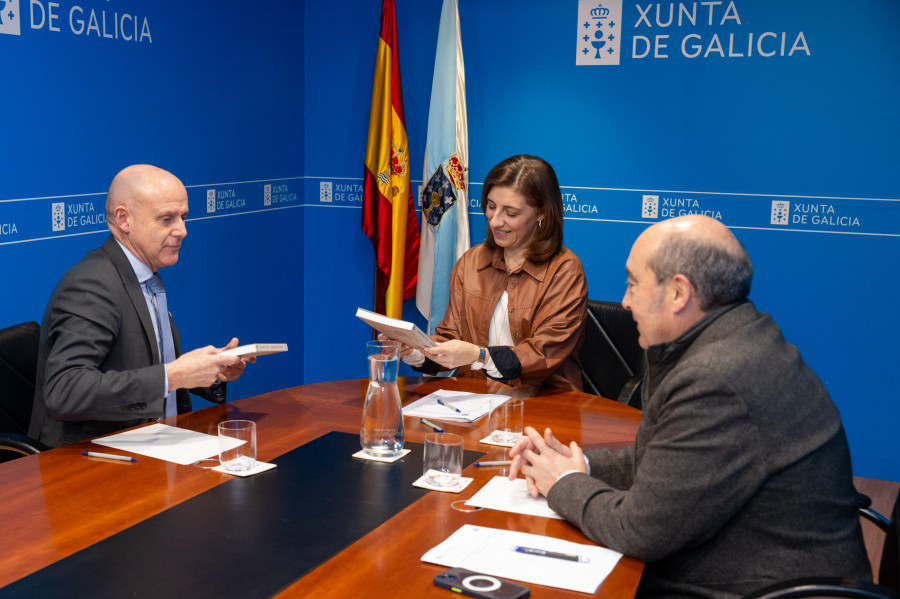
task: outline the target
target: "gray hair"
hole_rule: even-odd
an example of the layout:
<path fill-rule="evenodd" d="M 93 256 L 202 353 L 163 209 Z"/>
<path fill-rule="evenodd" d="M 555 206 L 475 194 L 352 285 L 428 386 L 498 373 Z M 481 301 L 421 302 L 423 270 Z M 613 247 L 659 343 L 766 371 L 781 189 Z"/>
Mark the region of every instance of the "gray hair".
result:
<path fill-rule="evenodd" d="M 748 254 L 741 244 L 736 240 L 737 249 L 731 251 L 722 244 L 688 235 L 677 233 L 673 233 L 666 236 L 660 243 L 656 252 L 647 263 L 659 283 L 667 281 L 676 274 L 683 274 L 691 283 L 699 297 L 701 310 L 708 311 L 748 297 L 750 291 L 753 275 L 753 267 Z"/>

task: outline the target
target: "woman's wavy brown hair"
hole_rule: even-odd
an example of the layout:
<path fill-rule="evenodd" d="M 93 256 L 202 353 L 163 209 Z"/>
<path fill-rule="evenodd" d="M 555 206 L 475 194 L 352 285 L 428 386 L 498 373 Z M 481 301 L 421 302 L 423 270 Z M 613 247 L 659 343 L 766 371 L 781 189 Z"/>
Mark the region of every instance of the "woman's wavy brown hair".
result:
<path fill-rule="evenodd" d="M 563 235 L 563 208 L 561 192 L 555 172 L 549 163 L 539 157 L 527 155 L 517 155 L 506 159 L 492 168 L 484 181 L 481 202 L 482 211 L 485 212 L 491 189 L 496 186 L 510 188 L 525 197 L 527 204 L 544 213 L 544 223 L 534 231 L 526 252 L 526 257 L 533 262 L 540 263 L 549 259 L 562 249 Z M 498 247 L 488 225 L 485 243 L 487 247 L 494 249 Z"/>

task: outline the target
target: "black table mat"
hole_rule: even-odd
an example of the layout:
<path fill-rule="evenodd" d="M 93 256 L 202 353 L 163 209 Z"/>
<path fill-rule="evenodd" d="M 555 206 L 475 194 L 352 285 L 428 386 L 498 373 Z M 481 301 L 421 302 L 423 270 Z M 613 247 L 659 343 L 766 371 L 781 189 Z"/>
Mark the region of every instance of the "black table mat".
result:
<path fill-rule="evenodd" d="M 145 597 L 267 597 L 277 593 L 426 494 L 427 490 L 411 486 L 422 474 L 422 444 L 405 444 L 412 452 L 392 465 L 350 458 L 360 448 L 358 435 L 332 432 L 277 458 L 275 469 L 245 479 L 237 477 L 5 587 L 0 590 L 1 597 L 62 597 L 85 596 L 100 598 Z M 484 454 L 466 450 L 463 464 L 469 465 Z"/>

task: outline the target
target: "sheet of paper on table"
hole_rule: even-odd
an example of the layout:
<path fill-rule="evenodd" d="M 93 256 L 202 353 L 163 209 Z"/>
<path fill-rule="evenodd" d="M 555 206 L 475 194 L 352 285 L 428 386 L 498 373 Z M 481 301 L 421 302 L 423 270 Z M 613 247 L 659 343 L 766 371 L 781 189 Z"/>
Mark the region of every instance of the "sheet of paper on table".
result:
<path fill-rule="evenodd" d="M 178 428 L 163 424 L 157 423 L 148 426 L 99 438 L 92 441 L 93 443 L 137 454 L 186 465 L 218 455 L 220 447 L 218 437 L 185 429 Z M 231 448 L 247 442 L 235 439 L 228 442 Z"/>
<path fill-rule="evenodd" d="M 404 407 L 402 412 L 404 416 L 417 417 L 431 419 L 469 422 L 473 422 L 487 415 L 490 411 L 491 400 L 500 398 L 508 401 L 510 396 L 491 394 L 478 394 L 466 392 L 438 390 Z M 460 410 L 459 412 L 438 403 L 438 399 Z"/>
<path fill-rule="evenodd" d="M 528 492 L 525 480 L 521 478 L 510 481 L 506 476 L 495 476 L 467 501 L 466 505 L 522 514 L 561 519 L 563 518 L 550 508 L 545 497 L 534 498 Z"/>
<path fill-rule="evenodd" d="M 622 554 L 602 547 L 577 543 L 540 535 L 484 527 L 466 524 L 441 543 L 424 554 L 422 561 L 449 567 L 461 567 L 477 572 L 527 583 L 537 584 L 586 593 L 594 594 L 615 566 Z M 515 551 L 515 547 L 527 547 L 579 556 L 588 561 L 573 561 L 538 555 L 531 555 Z"/>

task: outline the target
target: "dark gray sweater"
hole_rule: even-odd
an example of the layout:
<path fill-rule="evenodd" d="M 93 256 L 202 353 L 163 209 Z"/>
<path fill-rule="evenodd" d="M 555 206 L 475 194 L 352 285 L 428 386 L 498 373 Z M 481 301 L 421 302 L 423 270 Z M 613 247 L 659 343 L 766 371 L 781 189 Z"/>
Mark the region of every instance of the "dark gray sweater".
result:
<path fill-rule="evenodd" d="M 839 413 L 822 384 L 768 315 L 759 313 L 749 301 L 714 310 L 673 342 L 652 346 L 647 353 L 649 367 L 643 385 L 643 418 L 634 447 L 616 452 L 608 450 L 587 450 L 591 476 L 578 473 L 565 476 L 549 490 L 548 504 L 596 542 L 647 562 L 639 596 L 732 598 L 777 581 L 799 576 L 828 575 L 872 579 L 856 510 L 849 452 Z"/>

